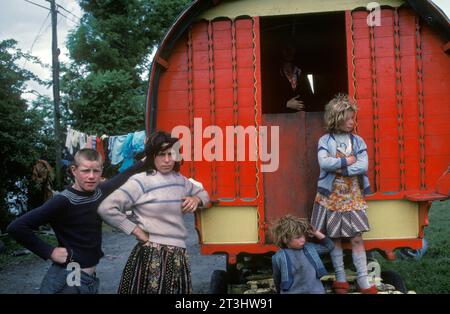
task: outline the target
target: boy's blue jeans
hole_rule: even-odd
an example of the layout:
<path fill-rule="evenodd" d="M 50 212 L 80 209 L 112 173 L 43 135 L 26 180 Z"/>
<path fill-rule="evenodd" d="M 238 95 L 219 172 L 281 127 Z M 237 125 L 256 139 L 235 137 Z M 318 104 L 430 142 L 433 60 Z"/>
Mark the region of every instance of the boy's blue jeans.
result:
<path fill-rule="evenodd" d="M 94 275 L 96 274 L 91 275 L 81 271 L 80 276 L 80 285 L 70 286 L 67 283 L 67 277 L 71 272 L 64 266 L 53 263 L 47 272 L 42 281 L 40 289 L 40 294 L 97 294 L 99 289 L 99 279 Z"/>

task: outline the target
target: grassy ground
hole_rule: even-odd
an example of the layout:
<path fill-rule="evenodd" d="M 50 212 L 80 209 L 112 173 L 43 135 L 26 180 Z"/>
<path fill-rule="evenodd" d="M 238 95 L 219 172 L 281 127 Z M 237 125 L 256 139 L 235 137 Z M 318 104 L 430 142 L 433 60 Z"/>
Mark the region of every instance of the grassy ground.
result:
<path fill-rule="evenodd" d="M 450 293 L 450 200 L 443 202 L 434 202 L 429 214 L 429 226 L 425 228 L 425 237 L 428 243 L 428 249 L 425 255 L 418 261 L 411 259 L 403 259 L 399 258 L 394 261 L 387 261 L 382 258 L 378 259 L 382 267 L 382 271 L 390 269 L 398 272 L 405 281 L 407 289 L 416 291 L 418 293 L 424 293 L 428 294 L 433 293 Z"/>

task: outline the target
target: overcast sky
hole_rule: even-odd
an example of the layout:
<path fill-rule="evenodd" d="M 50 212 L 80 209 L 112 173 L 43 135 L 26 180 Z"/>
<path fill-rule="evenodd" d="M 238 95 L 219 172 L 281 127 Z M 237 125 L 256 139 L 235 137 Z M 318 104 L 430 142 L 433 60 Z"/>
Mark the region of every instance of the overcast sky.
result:
<path fill-rule="evenodd" d="M 51 47 L 51 16 L 48 16 L 49 11 L 45 9 L 22 0 L 0 0 L 1 7 L 0 14 L 0 40 L 8 39 L 12 38 L 18 41 L 18 47 L 28 53 L 32 47 L 31 53 L 39 58 L 45 63 L 51 65 L 52 60 Z M 75 16 L 81 17 L 82 13 L 80 8 L 75 0 L 57 0 L 57 3 L 74 15 L 72 15 L 61 9 L 60 12 L 72 20 L 70 20 L 58 14 L 58 45 L 61 50 L 60 61 L 68 62 L 67 51 L 65 44 L 66 39 L 69 30 L 73 29 L 77 25 L 78 20 Z M 33 65 L 28 63 L 20 62 L 19 65 L 31 70 L 40 77 L 46 79 L 51 79 L 51 69 L 43 69 L 39 66 Z M 36 89 L 40 94 L 52 95 L 52 89 L 47 89 L 36 84 L 30 84 L 30 88 Z M 44 0 L 29 0 L 45 7 L 50 7 L 49 1 Z M 24 95 L 25 98 L 34 98 L 34 95 Z M 35 40 L 33 48 L 32 45 Z"/>
<path fill-rule="evenodd" d="M 0 0 L 0 40 L 12 38 L 18 41 L 18 47 L 25 51 L 32 49 L 32 54 L 40 58 L 44 63 L 51 64 L 51 19 L 48 15 L 49 11 L 27 2 L 24 0 Z M 66 38 L 69 31 L 77 25 L 78 19 L 74 16 L 81 17 L 82 13 L 78 5 L 76 0 L 57 0 L 56 2 L 68 11 L 75 15 L 72 15 L 62 9 L 59 11 L 70 19 L 70 20 L 58 14 L 58 43 L 61 50 L 60 61 L 68 62 L 67 51 L 65 44 Z M 25 67 L 31 70 L 41 78 L 50 79 L 52 70 L 30 65 L 25 63 Z M 432 0 L 441 7 L 448 16 L 450 16 L 450 0 Z M 38 90 L 41 94 L 52 95 L 52 90 L 31 84 L 30 87 Z M 28 0 L 48 8 L 50 3 L 45 0 Z M 31 95 L 27 95 L 26 98 L 35 98 Z M 32 48 L 32 43 L 35 42 Z"/>

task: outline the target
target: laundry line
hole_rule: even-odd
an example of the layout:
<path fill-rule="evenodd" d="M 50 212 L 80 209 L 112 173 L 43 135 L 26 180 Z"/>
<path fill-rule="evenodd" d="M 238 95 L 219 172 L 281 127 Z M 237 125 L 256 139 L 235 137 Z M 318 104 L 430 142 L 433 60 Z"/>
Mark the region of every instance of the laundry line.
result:
<path fill-rule="evenodd" d="M 122 163 L 118 171 L 121 172 L 133 165 L 135 155 L 144 151 L 146 132 L 142 131 L 131 132 L 127 134 L 110 136 L 105 134 L 101 136 L 93 135 L 68 127 L 65 144 L 66 154 L 70 155 L 72 158 L 77 151 L 84 148 L 91 148 L 96 150 L 102 157 L 104 161 L 109 160 L 112 166 Z"/>

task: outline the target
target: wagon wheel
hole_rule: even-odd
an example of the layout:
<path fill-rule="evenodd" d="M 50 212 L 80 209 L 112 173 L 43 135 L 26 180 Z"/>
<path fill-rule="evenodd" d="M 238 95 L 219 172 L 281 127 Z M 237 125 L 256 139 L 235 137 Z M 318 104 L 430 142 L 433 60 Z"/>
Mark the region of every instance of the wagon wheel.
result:
<path fill-rule="evenodd" d="M 210 283 L 210 293 L 213 294 L 227 294 L 228 290 L 228 275 L 226 271 L 222 270 L 214 270 L 212 273 Z"/>
<path fill-rule="evenodd" d="M 381 273 L 381 277 L 383 281 L 383 283 L 388 284 L 394 286 L 396 290 L 401 292 L 403 293 L 407 293 L 407 289 L 404 281 L 398 273 L 392 270 L 388 270 L 386 271 L 382 271 Z"/>

